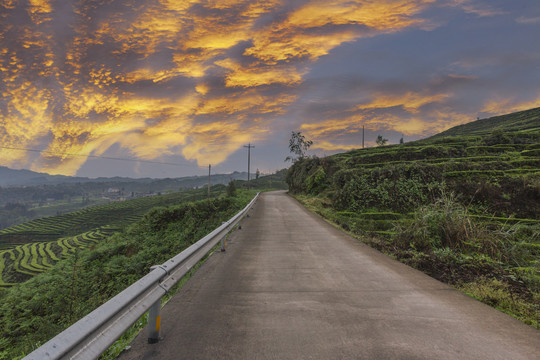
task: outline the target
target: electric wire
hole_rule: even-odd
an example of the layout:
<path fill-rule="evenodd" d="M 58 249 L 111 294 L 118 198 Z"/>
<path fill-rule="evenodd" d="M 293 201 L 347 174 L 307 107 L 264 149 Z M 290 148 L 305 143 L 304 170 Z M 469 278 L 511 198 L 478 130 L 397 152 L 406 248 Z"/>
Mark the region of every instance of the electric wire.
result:
<path fill-rule="evenodd" d="M 46 150 L 31 149 L 2 146 L 0 146 L 1 149 L 16 150 L 34 152 L 40 153 L 44 153 L 61 156 L 76 156 L 94 158 L 103 159 L 124 161 L 139 162 L 157 164 L 163 165 L 178 166 L 185 166 L 203 168 L 203 166 L 201 166 L 190 164 L 186 164 L 166 162 L 147 160 L 138 159 L 122 158 L 106 156 L 102 156 L 87 154 L 78 154 L 57 152 Z"/>

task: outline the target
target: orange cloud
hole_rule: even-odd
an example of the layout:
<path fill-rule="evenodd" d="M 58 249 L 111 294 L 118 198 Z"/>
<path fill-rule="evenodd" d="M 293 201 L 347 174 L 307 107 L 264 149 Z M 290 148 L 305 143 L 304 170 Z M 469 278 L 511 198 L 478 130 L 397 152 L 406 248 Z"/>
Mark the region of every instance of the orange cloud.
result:
<path fill-rule="evenodd" d="M 28 12 L 34 23 L 38 24 L 38 25 L 45 21 L 49 21 L 53 19 L 46 14 L 51 13 L 52 9 L 51 0 L 28 0 L 29 3 Z"/>
<path fill-rule="evenodd" d="M 314 146 L 325 151 L 345 150 L 358 147 L 358 143 L 344 146 L 346 136 L 361 131 L 362 127 L 374 131 L 382 129 L 398 132 L 408 136 L 421 134 L 427 136 L 443 131 L 451 127 L 472 121 L 476 118 L 470 114 L 456 112 L 443 103 L 452 96 L 448 94 L 429 94 L 409 92 L 400 95 L 394 95 L 376 94 L 372 100 L 365 104 L 351 108 L 348 112 L 354 114 L 341 118 L 333 118 L 317 123 L 305 123 L 301 125 L 300 129 L 305 132 L 308 138 L 316 139 Z M 422 106 L 438 102 L 437 110 L 423 111 Z M 396 107 L 400 112 L 395 112 Z"/>
<path fill-rule="evenodd" d="M 435 0 L 412 1 L 404 0 L 384 0 L 375 2 L 362 0 L 354 1 L 335 1 L 311 1 L 289 15 L 286 20 L 270 27 L 256 34 L 253 40 L 254 46 L 247 49 L 244 54 L 256 57 L 267 62 L 281 61 L 296 58 L 307 58 L 314 60 L 329 53 L 329 51 L 345 42 L 355 40 L 364 36 L 370 36 L 374 33 L 385 33 L 398 31 L 413 25 L 421 24 L 422 20 L 411 18 Z M 325 26 L 333 26 L 333 29 L 323 32 L 312 31 Z M 339 26 L 351 24 L 359 26 L 356 30 Z"/>
<path fill-rule="evenodd" d="M 481 111 L 495 115 L 499 115 L 507 113 L 520 111 L 538 107 L 540 107 L 540 93 L 534 99 L 527 101 L 521 101 L 514 98 L 502 98 L 502 97 L 492 100 L 487 101 Z"/>
<path fill-rule="evenodd" d="M 217 114 L 221 113 L 232 114 L 248 111 L 250 114 L 283 113 L 283 108 L 294 101 L 296 97 L 291 95 L 283 94 L 276 96 L 267 96 L 260 94 L 253 90 L 250 90 L 226 97 L 219 97 L 201 101 L 201 104 L 194 114 Z"/>
<path fill-rule="evenodd" d="M 366 104 L 359 105 L 353 110 L 359 110 L 378 109 L 389 108 L 399 106 L 412 113 L 418 113 L 420 108 L 425 105 L 433 103 L 440 103 L 451 95 L 447 94 L 441 94 L 429 95 L 411 92 L 406 93 L 401 95 L 386 95 L 381 93 L 376 95 L 374 100 Z"/>
<path fill-rule="evenodd" d="M 0 127 L 0 135 L 3 146 L 15 148 L 31 148 L 43 137 L 47 136 L 52 126 L 52 118 L 49 108 L 53 100 L 50 92 L 36 87 L 31 82 L 25 82 L 17 86 L 10 86 L 10 89 L 6 93 L 10 100 L 7 109 L 7 116 L 2 116 L 2 121 Z M 8 166 L 18 166 L 21 162 L 25 162 L 29 160 L 28 154 L 23 151 L 0 148 L 0 156 Z"/>
<path fill-rule="evenodd" d="M 229 122 L 215 122 L 207 124 L 196 125 L 192 130 L 189 143 L 182 150 L 182 155 L 188 160 L 197 160 L 198 166 L 203 166 L 209 164 L 218 164 L 222 162 L 232 153 L 248 142 L 255 142 L 263 140 L 267 130 L 254 126 L 248 127 L 238 122 L 231 121 Z"/>
<path fill-rule="evenodd" d="M 222 162 L 246 142 L 265 139 L 276 115 L 284 115 L 297 98 L 292 89 L 303 81 L 312 63 L 342 44 L 378 34 L 395 32 L 426 23 L 416 16 L 435 0 L 356 0 L 306 1 L 300 6 L 281 1 L 215 0 L 159 1 L 136 4 L 132 2 L 77 3 L 61 37 L 52 24 L 59 3 L 51 0 L 32 0 L 21 2 L 0 0 L 4 9 L 20 9 L 31 17 L 32 23 L 20 24 L 3 13 L 0 37 L 13 36 L 17 38 L 0 49 L 0 70 L 2 74 L 2 92 L 0 136 L 6 146 L 46 148 L 48 152 L 37 158 L 20 151 L 0 150 L 4 163 L 13 166 L 28 166 L 36 170 L 74 175 L 87 158 L 65 154 L 103 154 L 115 144 L 141 159 L 159 159 L 162 155 L 179 154 L 202 165 Z M 423 105 L 444 101 L 446 95 L 407 93 L 399 96 L 378 94 L 371 102 L 349 110 L 356 112 L 400 106 L 411 114 L 419 114 Z M 322 137 L 320 144 L 328 148 L 338 145 L 330 138 L 333 132 L 357 130 L 356 118 L 351 117 L 314 125 L 305 124 L 304 129 Z M 409 128 L 419 129 L 418 123 L 410 119 Z"/>
<path fill-rule="evenodd" d="M 293 67 L 283 66 L 262 67 L 246 68 L 230 59 L 218 61 L 215 64 L 232 71 L 227 73 L 225 80 L 226 87 L 242 87 L 247 88 L 278 83 L 288 85 L 296 85 L 302 81 L 302 76 L 306 71 L 300 72 Z"/>

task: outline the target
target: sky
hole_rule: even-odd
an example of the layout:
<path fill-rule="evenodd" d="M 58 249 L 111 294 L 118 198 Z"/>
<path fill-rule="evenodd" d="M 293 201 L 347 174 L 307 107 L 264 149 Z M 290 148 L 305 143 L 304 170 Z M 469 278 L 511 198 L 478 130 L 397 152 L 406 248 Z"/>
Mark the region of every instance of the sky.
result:
<path fill-rule="evenodd" d="M 314 142 L 308 154 L 324 156 L 361 147 L 363 127 L 366 146 L 374 146 L 378 134 L 388 139 L 390 144 L 424 138 L 464 122 L 540 106 L 540 0 L 282 0 L 255 1 L 237 0 L 152 0 L 0 0 L 0 165 L 55 174 L 85 176 L 174 177 L 206 174 L 211 163 L 213 174 L 247 170 L 247 144 L 251 144 L 251 168 L 267 173 L 287 167 L 288 143 L 292 131 L 299 131 Z M 123 161 L 110 158 L 135 159 L 143 161 Z"/>

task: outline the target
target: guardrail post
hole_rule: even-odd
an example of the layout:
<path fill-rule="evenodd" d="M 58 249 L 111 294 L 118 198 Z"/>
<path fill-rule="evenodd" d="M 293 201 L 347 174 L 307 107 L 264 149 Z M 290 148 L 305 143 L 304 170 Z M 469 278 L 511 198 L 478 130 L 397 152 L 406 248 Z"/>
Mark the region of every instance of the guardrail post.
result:
<path fill-rule="evenodd" d="M 159 340 L 160 321 L 161 299 L 158 299 L 151 307 L 149 310 L 148 321 L 148 326 L 149 330 L 148 337 L 148 343 L 151 344 L 157 343 Z M 151 271 L 158 267 L 155 265 L 150 267 Z"/>
<path fill-rule="evenodd" d="M 226 245 L 225 236 L 221 238 L 221 252 L 225 252 L 226 251 L 225 246 Z"/>
<path fill-rule="evenodd" d="M 148 343 L 151 344 L 157 343 L 159 341 L 160 319 L 161 299 L 158 299 L 152 306 L 149 311 L 148 325 L 149 329 L 148 339 Z"/>

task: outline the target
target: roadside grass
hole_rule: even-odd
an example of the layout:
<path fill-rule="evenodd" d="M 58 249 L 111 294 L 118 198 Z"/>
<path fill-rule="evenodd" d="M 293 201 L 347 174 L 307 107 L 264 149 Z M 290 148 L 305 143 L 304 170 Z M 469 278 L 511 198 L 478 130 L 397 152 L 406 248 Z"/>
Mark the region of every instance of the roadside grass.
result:
<path fill-rule="evenodd" d="M 540 311 L 539 307 L 540 301 L 540 294 L 535 292 L 529 302 L 523 298 L 514 296 L 514 292 L 510 289 L 508 283 L 492 278 L 481 278 L 472 282 L 461 284 L 454 286 L 459 290 L 472 297 L 501 311 L 508 314 L 525 323 L 539 330 L 540 317 Z"/>
<path fill-rule="evenodd" d="M 87 248 L 91 248 L 114 232 L 118 232 L 141 219 L 145 213 L 154 207 L 173 205 L 183 202 L 206 198 L 207 194 L 207 189 L 186 190 L 159 196 L 153 196 L 89 207 L 69 213 L 37 219 L 0 230 L 0 288 L 8 287 L 14 284 L 26 281 L 37 274 L 47 270 L 61 259 L 71 256 L 74 252 Z M 216 198 L 222 195 L 225 187 L 221 185 L 216 185 L 211 188 L 211 198 Z M 37 251 L 41 246 L 46 246 L 49 251 Z"/>
<path fill-rule="evenodd" d="M 365 214 L 336 211 L 327 197 L 295 194 L 295 198 L 307 208 L 321 216 L 333 225 L 342 229 L 354 237 L 396 259 L 456 288 L 461 291 L 520 320 L 536 329 L 540 328 L 540 224 L 534 220 L 509 224 L 503 221 L 486 223 L 470 215 L 465 207 L 461 206 L 452 195 L 445 195 L 432 204 L 421 207 L 412 213 L 400 214 L 389 212 L 372 212 Z M 380 231 L 380 221 L 388 221 L 392 224 L 389 230 Z M 391 219 L 385 220 L 372 220 L 386 217 Z"/>
<path fill-rule="evenodd" d="M 0 290 L 0 359 L 20 359 L 127 287 L 132 283 L 148 273 L 150 266 L 162 263 L 183 250 L 213 230 L 240 210 L 253 198 L 255 191 L 240 190 L 235 197 L 226 197 L 222 194 L 210 201 L 183 202 L 174 206 L 154 208 L 148 212 L 137 222 L 102 240 L 93 247 L 77 250 L 70 256 L 57 262 L 52 268 L 33 277 L 28 281 Z M 136 323 L 135 328 L 144 326 L 144 318 Z M 125 344 L 119 343 L 116 350 L 125 349 Z"/>
<path fill-rule="evenodd" d="M 146 312 L 143 316 L 128 329 L 115 343 L 110 346 L 108 350 L 99 357 L 100 360 L 114 360 L 124 352 L 130 350 L 130 345 L 146 326 L 148 321 L 149 312 Z M 206 261 L 216 251 L 221 248 L 221 244 L 219 243 L 214 246 L 214 248 L 196 264 L 161 298 L 161 309 L 176 295 L 193 275 Z M 227 236 L 238 228 L 237 224 Z"/>

